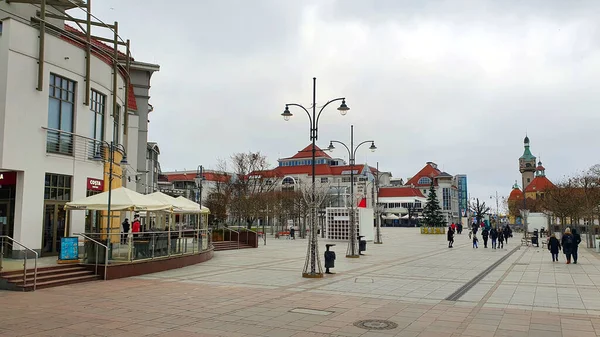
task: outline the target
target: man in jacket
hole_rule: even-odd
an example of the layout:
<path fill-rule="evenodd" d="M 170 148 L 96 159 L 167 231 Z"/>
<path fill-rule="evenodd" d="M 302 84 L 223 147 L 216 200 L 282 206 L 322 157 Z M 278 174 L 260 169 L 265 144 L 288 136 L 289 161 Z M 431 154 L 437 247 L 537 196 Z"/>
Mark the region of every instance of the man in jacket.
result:
<path fill-rule="evenodd" d="M 570 264 L 571 262 L 571 258 L 573 250 L 573 247 L 575 243 L 575 239 L 571 232 L 571 228 L 566 228 L 565 232 L 561 239 L 561 244 L 563 249 L 563 253 L 565 254 L 567 260 L 566 264 Z"/>
<path fill-rule="evenodd" d="M 572 247 L 572 251 L 573 263 L 576 264 L 577 264 L 578 254 L 578 246 L 581 242 L 581 237 L 580 235 L 574 227 L 572 230 L 572 233 L 574 241 Z"/>

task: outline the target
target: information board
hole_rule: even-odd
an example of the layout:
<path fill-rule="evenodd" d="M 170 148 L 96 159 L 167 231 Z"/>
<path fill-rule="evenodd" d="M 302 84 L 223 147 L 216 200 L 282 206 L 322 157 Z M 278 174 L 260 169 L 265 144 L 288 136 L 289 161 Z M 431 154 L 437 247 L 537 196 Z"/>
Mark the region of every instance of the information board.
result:
<path fill-rule="evenodd" d="M 78 260 L 79 256 L 78 237 L 62 237 L 61 240 L 61 246 L 59 258 L 61 260 Z"/>

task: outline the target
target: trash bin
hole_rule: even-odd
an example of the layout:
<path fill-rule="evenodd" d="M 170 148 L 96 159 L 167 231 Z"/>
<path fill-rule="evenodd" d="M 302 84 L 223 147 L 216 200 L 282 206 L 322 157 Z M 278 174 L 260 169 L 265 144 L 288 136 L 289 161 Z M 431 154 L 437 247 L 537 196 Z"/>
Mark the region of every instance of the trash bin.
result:
<path fill-rule="evenodd" d="M 364 236 L 359 236 L 359 255 L 363 255 L 362 252 L 365 251 L 366 251 L 366 245 L 367 243 L 365 239 L 364 241 Z"/>
<path fill-rule="evenodd" d="M 324 253 L 325 261 L 326 274 L 335 274 L 329 271 L 330 268 L 334 268 L 334 262 L 336 257 L 334 251 L 330 251 L 330 247 L 335 246 L 335 244 L 326 244 L 326 252 Z"/>

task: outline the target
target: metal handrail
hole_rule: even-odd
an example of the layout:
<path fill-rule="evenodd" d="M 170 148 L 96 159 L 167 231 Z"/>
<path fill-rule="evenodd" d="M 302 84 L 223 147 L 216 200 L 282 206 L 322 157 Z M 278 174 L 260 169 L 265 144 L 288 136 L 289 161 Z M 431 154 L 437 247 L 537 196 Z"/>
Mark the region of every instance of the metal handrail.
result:
<path fill-rule="evenodd" d="M 9 239 L 13 243 L 10 245 L 14 247 L 14 244 L 16 244 L 28 251 L 35 253 L 34 268 L 34 277 L 33 290 L 36 291 L 37 279 L 37 267 L 38 253 L 34 250 L 13 239 L 13 238 L 5 235 L 1 235 L 0 238 L 3 241 L 4 238 Z M 25 289 L 27 279 L 27 252 L 24 255 L 24 260 L 23 285 Z M 3 257 L 4 255 L 3 249 L 4 245 L 0 244 L 1 253 L 0 254 L 0 272 L 1 270 Z"/>
<path fill-rule="evenodd" d="M 229 226 L 231 227 L 244 229 L 242 230 L 255 233 L 258 238 L 258 234 L 257 231 L 255 231 L 244 226 Z M 237 232 L 238 234 L 238 250 L 239 248 L 239 232 Z M 246 244 L 248 244 L 248 236 L 246 236 Z"/>
<path fill-rule="evenodd" d="M 231 240 L 231 232 L 235 232 L 237 235 L 237 249 L 239 249 L 239 231 L 236 231 L 228 227 L 225 227 L 223 228 L 229 231 L 230 231 L 230 242 Z"/>
<path fill-rule="evenodd" d="M 109 249 L 108 246 L 96 240 L 91 238 L 85 234 L 81 233 L 74 233 L 74 235 L 77 235 L 89 240 L 93 242 L 97 245 L 99 245 L 105 248 L 105 257 L 104 280 L 107 280 L 107 276 L 108 258 Z M 95 270 L 95 274 L 98 275 L 98 249 L 96 249 Z"/>

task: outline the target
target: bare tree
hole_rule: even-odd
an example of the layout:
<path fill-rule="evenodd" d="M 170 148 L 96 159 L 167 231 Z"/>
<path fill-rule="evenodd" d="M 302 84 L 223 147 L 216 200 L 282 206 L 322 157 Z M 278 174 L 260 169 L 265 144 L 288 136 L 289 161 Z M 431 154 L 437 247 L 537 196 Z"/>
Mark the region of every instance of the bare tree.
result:
<path fill-rule="evenodd" d="M 231 158 L 232 178 L 228 186 L 231 196 L 231 200 L 230 213 L 237 219 L 244 222 L 249 229 L 262 211 L 267 199 L 267 194 L 275 189 L 279 178 L 273 174 L 267 161 L 267 158 L 258 152 L 236 153 Z"/>
<path fill-rule="evenodd" d="M 478 198 L 477 198 L 475 203 L 470 206 L 471 212 L 476 215 L 475 216 L 477 225 L 479 226 L 479 225 L 486 214 L 490 212 L 490 208 L 486 206 L 485 202 L 480 202 Z"/>
<path fill-rule="evenodd" d="M 572 221 L 582 214 L 581 196 L 581 189 L 577 188 L 576 180 L 572 178 L 569 178 L 564 181 L 557 184 L 555 188 L 552 188 L 545 191 L 542 196 L 543 209 L 550 215 L 560 220 L 563 232 L 568 219 Z"/>

